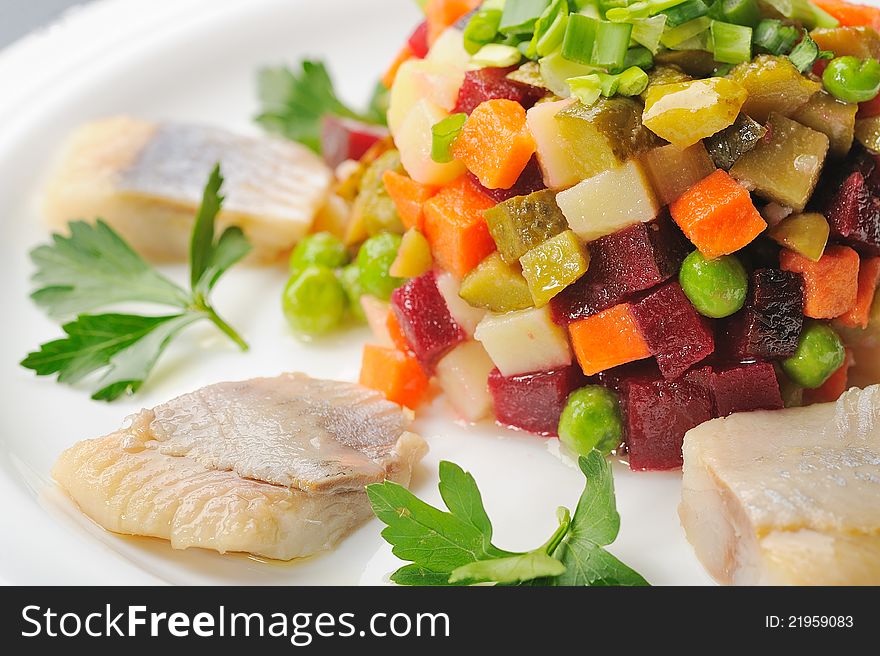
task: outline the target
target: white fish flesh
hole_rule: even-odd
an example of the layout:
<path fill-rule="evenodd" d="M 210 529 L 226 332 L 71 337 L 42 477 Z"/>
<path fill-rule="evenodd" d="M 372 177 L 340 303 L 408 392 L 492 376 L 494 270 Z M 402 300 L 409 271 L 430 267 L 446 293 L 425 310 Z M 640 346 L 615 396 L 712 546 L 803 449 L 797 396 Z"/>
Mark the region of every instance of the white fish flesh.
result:
<path fill-rule="evenodd" d="M 308 230 L 328 196 L 333 174 L 317 155 L 297 143 L 275 138 L 242 136 L 214 127 L 175 123 L 154 123 L 127 117 L 114 117 L 82 125 L 70 138 L 48 186 L 44 210 L 51 226 L 62 231 L 70 220 L 103 218 L 141 254 L 155 261 L 186 260 L 194 217 L 210 172 L 219 161 L 226 181 L 223 191 L 226 198 L 217 226 L 239 225 L 254 245 L 253 260 L 270 263 L 285 255 Z"/>
<path fill-rule="evenodd" d="M 721 583 L 745 585 L 880 585 L 880 386 L 849 390 L 837 402 L 779 411 L 743 413 L 705 423 L 687 433 L 684 442 L 683 492 L 679 514 L 689 541 L 709 573 Z"/>
<path fill-rule="evenodd" d="M 329 548 L 372 514 L 363 486 L 388 479 L 408 486 L 413 467 L 428 450 L 422 438 L 408 431 L 409 415 L 374 392 L 353 384 L 312 379 L 300 373 L 211 385 L 135 415 L 128 426 L 110 435 L 77 443 L 60 456 L 52 475 L 86 514 L 108 530 L 119 533 L 152 536 L 170 540 L 174 548 L 200 547 L 225 552 L 246 552 L 282 560 L 306 556 Z"/>

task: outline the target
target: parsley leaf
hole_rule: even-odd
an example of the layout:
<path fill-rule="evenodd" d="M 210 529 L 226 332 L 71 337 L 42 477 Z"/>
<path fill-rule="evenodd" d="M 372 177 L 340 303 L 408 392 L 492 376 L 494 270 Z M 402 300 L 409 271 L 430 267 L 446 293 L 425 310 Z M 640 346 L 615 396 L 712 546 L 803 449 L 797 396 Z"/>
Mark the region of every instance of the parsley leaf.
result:
<path fill-rule="evenodd" d="M 397 570 L 390 578 L 400 585 L 448 585 L 481 583 L 547 585 L 647 585 L 642 577 L 602 548 L 616 539 L 620 520 L 616 508 L 610 467 L 601 454 L 595 451 L 578 461 L 587 481 L 573 518 L 567 509 L 559 508 L 557 515 L 559 527 L 543 546 L 525 553 L 506 552 L 491 544 L 492 526 L 482 502 L 481 494 L 472 476 L 453 463 L 441 462 L 439 490 L 448 512 L 430 506 L 396 483 L 386 482 L 367 486 L 368 496 L 377 517 L 388 526 L 381 532 L 396 556 L 411 563 Z"/>
<path fill-rule="evenodd" d="M 317 153 L 321 151 L 320 135 L 322 116 L 329 115 L 354 119 L 373 124 L 384 124 L 385 120 L 382 111 L 382 92 L 377 89 L 369 111 L 365 113 L 360 113 L 350 108 L 339 99 L 325 65 L 321 61 L 303 60 L 299 71 L 293 71 L 286 67 L 265 68 L 258 73 L 258 92 L 263 111 L 254 119 L 267 131 L 279 134 L 305 145 Z"/>
<path fill-rule="evenodd" d="M 194 225 L 191 252 L 191 290 L 187 291 L 163 276 L 149 265 L 107 224 L 99 220 L 93 225 L 83 222 L 70 223 L 70 236 L 54 235 L 51 244 L 38 247 L 30 254 L 37 269 L 33 279 L 40 286 L 31 296 L 50 316 L 58 318 L 77 315 L 75 319 L 62 325 L 66 337 L 43 344 L 38 351 L 29 354 L 20 364 L 41 376 L 56 375 L 59 383 L 74 384 L 94 378 L 93 399 L 109 401 L 138 391 L 169 343 L 185 328 L 199 320 L 208 319 L 245 350 L 248 344 L 219 316 L 206 298 L 222 274 L 249 252 L 250 246 L 239 228 L 229 228 L 214 242 L 214 223 L 223 201 L 220 191 L 223 179 L 218 166 L 212 172 Z M 91 310 L 133 301 L 173 307 L 175 314 L 156 316 L 112 313 L 90 314 Z"/>

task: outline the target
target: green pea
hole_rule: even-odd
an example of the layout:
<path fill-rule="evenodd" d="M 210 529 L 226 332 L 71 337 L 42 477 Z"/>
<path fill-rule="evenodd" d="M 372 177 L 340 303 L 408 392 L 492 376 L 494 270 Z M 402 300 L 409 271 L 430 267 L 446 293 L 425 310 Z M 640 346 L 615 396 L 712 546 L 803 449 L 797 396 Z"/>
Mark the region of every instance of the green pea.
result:
<path fill-rule="evenodd" d="M 679 281 L 685 294 L 700 314 L 712 318 L 721 318 L 729 316 L 741 309 L 745 301 L 748 288 L 748 276 L 746 270 L 737 258 L 730 255 L 707 261 L 699 251 L 695 251 L 685 258 L 679 276 Z"/>
<path fill-rule="evenodd" d="M 351 314 L 359 321 L 364 322 L 366 318 L 360 299 L 364 292 L 360 282 L 360 269 L 356 263 L 352 263 L 340 270 L 338 276 L 347 297 Z"/>
<path fill-rule="evenodd" d="M 340 239 L 327 232 L 320 232 L 306 236 L 292 251 L 289 260 L 289 269 L 292 274 L 297 274 L 312 265 L 319 265 L 331 268 L 337 268 L 348 264 L 350 258 L 345 246 Z"/>
<path fill-rule="evenodd" d="M 394 290 L 405 282 L 405 280 L 391 276 L 389 272 L 391 266 L 396 258 L 401 242 L 401 236 L 393 233 L 381 233 L 366 240 L 362 245 L 358 253 L 357 262 L 360 272 L 360 284 L 364 292 L 372 295 L 382 300 L 388 300 Z"/>
<path fill-rule="evenodd" d="M 291 277 L 282 295 L 282 304 L 285 315 L 292 328 L 298 333 L 311 336 L 324 334 L 337 327 L 342 321 L 347 304 L 346 295 L 341 283 L 329 267 L 314 265 Z"/>
<path fill-rule="evenodd" d="M 620 444 L 623 434 L 623 425 L 617 397 L 611 390 L 600 386 L 587 386 L 571 393 L 559 420 L 558 433 L 561 441 L 573 451 L 583 456 L 595 449 L 607 455 Z"/>
<path fill-rule="evenodd" d="M 865 102 L 874 98 L 880 91 L 880 63 L 877 59 L 869 58 L 862 60 L 852 56 L 834 58 L 827 66 L 822 76 L 823 83 L 827 91 L 838 98 L 849 103 Z"/>
<path fill-rule="evenodd" d="M 792 381 L 805 388 L 812 389 L 818 388 L 826 382 L 830 376 L 844 364 L 845 358 L 845 348 L 839 336 L 830 326 L 821 323 L 811 322 L 804 327 L 795 354 L 782 362 L 783 370 Z"/>

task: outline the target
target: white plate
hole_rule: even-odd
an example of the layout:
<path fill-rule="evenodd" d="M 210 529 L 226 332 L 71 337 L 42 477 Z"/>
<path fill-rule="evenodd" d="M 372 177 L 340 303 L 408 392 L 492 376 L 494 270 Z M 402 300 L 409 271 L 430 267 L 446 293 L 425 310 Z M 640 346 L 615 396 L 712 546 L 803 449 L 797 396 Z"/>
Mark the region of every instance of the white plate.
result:
<path fill-rule="evenodd" d="M 208 326 L 194 329 L 169 350 L 139 396 L 109 405 L 90 401 L 86 392 L 37 378 L 16 364 L 30 349 L 60 333 L 29 301 L 27 250 L 48 237 L 39 217 L 39 190 L 57 144 L 69 130 L 84 120 L 115 113 L 205 121 L 251 132 L 255 110 L 254 74 L 259 65 L 292 62 L 306 55 L 326 57 L 346 97 L 362 100 L 419 18 L 413 0 L 176 0 L 172 3 L 143 0 L 106 0 L 69 14 L 61 22 L 0 54 L 0 335 L 0 496 L 3 530 L 0 534 L 0 580 L 20 584 L 380 584 L 399 564 L 379 536 L 379 520 L 367 523 L 331 552 L 287 565 L 194 550 L 174 551 L 164 541 L 111 535 L 85 519 L 53 485 L 49 472 L 59 452 L 77 440 L 115 430 L 125 415 L 209 383 L 299 369 L 315 376 L 355 380 L 364 332 L 348 332 L 315 345 L 300 344 L 287 332 L 277 299 L 285 279 L 282 271 L 237 269 L 220 284 L 216 299 L 223 315 L 247 337 L 253 351 L 241 355 Z M 552 533 L 556 506 L 574 507 L 584 481 L 578 470 L 557 455 L 559 443 L 490 426 L 467 427 L 453 423 L 441 400 L 417 421 L 432 450 L 414 480 L 414 492 L 437 503 L 436 475 L 439 459 L 453 460 L 474 473 L 496 527 L 497 545 L 510 549 L 533 548 Z M 655 584 L 709 584 L 684 537 L 676 515 L 680 484 L 679 474 L 635 474 L 618 465 L 615 472 L 623 531 L 611 550 Z"/>

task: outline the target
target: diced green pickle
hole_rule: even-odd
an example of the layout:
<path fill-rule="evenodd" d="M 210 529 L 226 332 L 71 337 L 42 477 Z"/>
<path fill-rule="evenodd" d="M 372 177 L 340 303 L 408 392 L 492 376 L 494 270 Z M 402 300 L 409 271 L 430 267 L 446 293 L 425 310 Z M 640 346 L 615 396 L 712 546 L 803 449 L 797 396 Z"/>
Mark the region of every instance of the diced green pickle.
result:
<path fill-rule="evenodd" d="M 433 263 L 430 245 L 424 235 L 415 228 L 411 228 L 403 236 L 396 257 L 389 270 L 391 276 L 399 278 L 412 278 L 417 277 L 430 270 Z"/>
<path fill-rule="evenodd" d="M 547 304 L 553 297 L 578 279 L 587 271 L 589 264 L 589 253 L 571 230 L 566 230 L 532 249 L 522 256 L 520 260 L 523 276 L 526 280 L 535 305 L 539 307 Z"/>
<path fill-rule="evenodd" d="M 642 126 L 642 104 L 631 98 L 618 96 L 611 98 L 601 98 L 589 107 L 577 102 L 555 114 L 555 119 L 558 123 L 560 139 L 570 153 L 570 160 L 578 162 L 580 167 L 577 178 L 586 179 L 618 166 L 637 153 L 659 144 L 655 136 Z"/>
<path fill-rule="evenodd" d="M 770 134 L 736 162 L 729 172 L 731 176 L 762 197 L 799 211 L 804 208 L 816 185 L 830 145 L 827 136 L 776 113 L 772 113 L 767 124 Z"/>
<path fill-rule="evenodd" d="M 705 77 L 711 75 L 714 70 L 716 65 L 712 53 L 700 50 L 666 50 L 657 53 L 654 58 L 655 65 L 673 65 L 678 67 L 685 73 L 694 77 Z"/>
<path fill-rule="evenodd" d="M 403 233 L 404 228 L 393 201 L 385 188 L 382 178 L 385 171 L 390 170 L 403 173 L 399 153 L 395 150 L 389 150 L 380 156 L 366 168 L 360 181 L 359 192 L 354 204 L 353 213 L 359 216 L 369 235 L 373 235 L 383 232 Z"/>
<path fill-rule="evenodd" d="M 729 126 L 733 123 L 746 99 L 746 91 L 740 83 L 724 78 L 715 77 L 655 86 L 649 90 L 642 119 L 645 126 L 660 137 L 682 148 L 686 147 Z"/>
<path fill-rule="evenodd" d="M 787 117 L 790 116 L 809 100 L 811 96 L 821 88 L 821 84 L 807 78 L 798 71 L 788 58 L 761 54 L 752 61 L 738 65 L 730 72 L 729 77 L 744 86 L 748 96 L 741 110 L 760 123 L 765 123 L 772 111 Z"/>
<path fill-rule="evenodd" d="M 703 144 L 699 142 L 683 150 L 672 143 L 643 153 L 642 159 L 654 190 L 662 203 L 667 206 L 695 184 L 712 173 L 715 167 Z"/>
<path fill-rule="evenodd" d="M 496 313 L 502 313 L 525 309 L 534 305 L 526 280 L 518 270 L 504 262 L 497 252 L 489 256 L 463 278 L 458 295 L 473 307 L 484 308 Z"/>
<path fill-rule="evenodd" d="M 862 59 L 871 57 L 880 59 L 880 36 L 873 28 L 865 26 L 853 27 L 824 28 L 816 29 L 811 32 L 811 36 L 821 49 L 834 52 L 836 57 L 845 56 L 852 56 Z"/>
<path fill-rule="evenodd" d="M 855 123 L 855 137 L 865 148 L 874 153 L 880 154 L 880 116 L 876 116 L 862 119 L 858 119 Z"/>
<path fill-rule="evenodd" d="M 505 201 L 486 211 L 485 216 L 490 232 L 504 260 L 509 263 L 515 262 L 529 250 L 568 228 L 567 221 L 555 201 L 555 192 L 548 190 L 542 190 L 526 196 L 518 196 Z"/>
<path fill-rule="evenodd" d="M 648 71 L 649 80 L 648 85 L 641 95 L 643 102 L 652 86 L 690 81 L 693 78 L 675 65 L 657 65 Z"/>
<path fill-rule="evenodd" d="M 856 118 L 858 108 L 857 104 L 842 102 L 824 91 L 820 91 L 812 96 L 809 101 L 792 114 L 791 118 L 805 126 L 823 133 L 830 139 L 830 155 L 839 158 L 845 157 L 850 150 L 853 142 Z"/>
<path fill-rule="evenodd" d="M 818 213 L 791 214 L 769 230 L 768 236 L 781 245 L 814 261 L 818 261 L 823 254 L 830 232 L 829 226 L 824 216 Z"/>
<path fill-rule="evenodd" d="M 732 125 L 705 139 L 704 144 L 715 165 L 720 168 L 728 171 L 742 155 L 751 150 L 766 133 L 766 128 L 747 116 L 741 113 Z"/>

